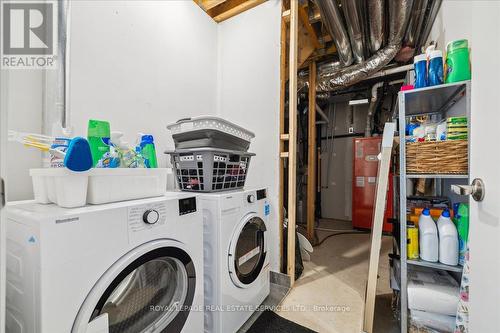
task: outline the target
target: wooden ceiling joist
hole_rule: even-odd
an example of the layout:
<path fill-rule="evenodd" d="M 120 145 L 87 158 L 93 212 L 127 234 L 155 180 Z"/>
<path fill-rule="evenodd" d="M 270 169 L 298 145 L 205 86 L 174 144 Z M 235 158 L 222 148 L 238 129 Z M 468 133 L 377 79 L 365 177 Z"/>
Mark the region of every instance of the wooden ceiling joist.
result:
<path fill-rule="evenodd" d="M 200 0 L 196 1 L 196 0 L 194 1 L 197 2 L 200 7 L 206 11 L 211 9 L 226 1 L 227 0 Z"/>
<path fill-rule="evenodd" d="M 195 2 L 210 16 L 218 23 L 230 18 L 254 7 L 268 0 L 192 0 Z"/>

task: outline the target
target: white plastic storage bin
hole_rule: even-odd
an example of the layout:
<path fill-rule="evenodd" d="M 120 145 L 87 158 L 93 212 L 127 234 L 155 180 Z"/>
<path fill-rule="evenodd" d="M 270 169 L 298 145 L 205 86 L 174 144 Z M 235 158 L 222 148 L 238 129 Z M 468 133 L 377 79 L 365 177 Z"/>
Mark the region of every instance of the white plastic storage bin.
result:
<path fill-rule="evenodd" d="M 61 207 L 70 208 L 84 206 L 86 202 L 88 182 L 88 172 L 74 172 L 64 168 L 44 168 L 42 169 L 30 169 L 30 174 L 32 177 L 35 201 L 42 204 L 54 203 Z"/>
<path fill-rule="evenodd" d="M 142 168 L 96 168 L 89 171 L 89 178 L 87 198 L 87 203 L 92 204 L 102 204 L 112 202 L 137 199 L 159 196 L 163 195 L 166 191 L 167 187 L 167 169 L 163 168 L 154 168 L 150 169 Z"/>

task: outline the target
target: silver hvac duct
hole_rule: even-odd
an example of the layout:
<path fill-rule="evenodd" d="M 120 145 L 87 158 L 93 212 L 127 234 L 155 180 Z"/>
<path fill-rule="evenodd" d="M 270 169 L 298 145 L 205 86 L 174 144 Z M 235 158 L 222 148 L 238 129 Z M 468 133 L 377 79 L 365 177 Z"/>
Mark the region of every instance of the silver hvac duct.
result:
<path fill-rule="evenodd" d="M 365 79 L 381 69 L 392 60 L 401 48 L 401 44 L 409 19 L 413 0 L 388 1 L 389 11 L 389 34 L 388 45 L 384 48 L 380 50 L 368 60 L 362 63 L 351 66 L 318 80 L 318 87 L 321 92 L 334 90 L 352 85 Z"/>
<path fill-rule="evenodd" d="M 343 22 L 343 19 L 339 10 L 336 0 L 316 0 L 316 3 L 319 9 L 322 20 L 327 30 L 332 37 L 337 49 L 338 54 L 341 62 L 344 66 L 352 65 L 353 59 L 349 38 Z"/>
<path fill-rule="evenodd" d="M 364 10 L 363 5 L 360 0 L 341 0 L 342 8 L 346 22 L 349 35 L 350 39 L 351 47 L 353 56 L 356 63 L 360 63 L 365 60 L 364 49 L 364 19 L 362 11 Z"/>
<path fill-rule="evenodd" d="M 367 0 L 367 13 L 368 19 L 369 41 L 369 48 L 371 53 L 377 52 L 381 47 L 383 43 L 384 37 L 384 29 L 385 15 L 384 0 Z"/>
<path fill-rule="evenodd" d="M 429 10 L 427 15 L 424 20 L 422 30 L 418 38 L 417 48 L 419 48 L 426 43 L 433 25 L 442 4 L 442 0 L 428 0 L 431 2 L 428 6 Z"/>
<path fill-rule="evenodd" d="M 401 50 L 398 53 L 395 58 L 397 62 L 406 62 L 410 60 L 414 56 L 417 51 L 417 44 L 420 33 L 422 29 L 422 25 L 427 11 L 427 7 L 429 0 L 414 0 L 412 14 L 409 20 L 408 27 L 406 31 Z"/>
<path fill-rule="evenodd" d="M 403 40 L 403 46 L 409 46 L 414 48 L 418 40 L 424 18 L 427 6 L 428 0 L 414 0 L 414 6 L 413 4 L 412 14 L 409 20 L 408 27 L 405 36 Z"/>
<path fill-rule="evenodd" d="M 442 4 L 442 0 L 414 0 L 416 1 L 405 37 L 403 41 L 403 46 L 395 59 L 400 62 L 407 62 L 417 53 L 421 53 L 421 48 L 426 42 L 436 17 Z"/>

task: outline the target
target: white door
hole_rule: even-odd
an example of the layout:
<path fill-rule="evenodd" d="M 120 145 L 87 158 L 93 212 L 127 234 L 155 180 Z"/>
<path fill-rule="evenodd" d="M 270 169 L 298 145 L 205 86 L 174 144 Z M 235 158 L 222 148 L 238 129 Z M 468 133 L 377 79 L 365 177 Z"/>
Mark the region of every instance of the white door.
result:
<path fill-rule="evenodd" d="M 8 81 L 6 71 L 0 69 L 0 81 L 1 79 L 0 88 L 0 333 L 4 333 L 5 327 L 5 247 L 5 233 L 3 213 L 3 208 L 5 200 L 3 181 L 5 178 L 5 168 L 7 140 L 7 133 L 8 129 L 7 124 L 7 112 L 6 107 L 7 93 L 6 84 Z"/>
<path fill-rule="evenodd" d="M 480 178 L 485 182 L 485 196 L 483 202 L 470 201 L 470 285 L 470 333 L 489 333 L 498 332 L 500 328 L 500 159 L 499 134 L 500 118 L 500 22 L 500 1 L 474 1 L 472 5 L 472 27 L 470 44 L 471 48 L 472 71 L 471 114 L 471 150 L 470 155 L 471 179 Z"/>

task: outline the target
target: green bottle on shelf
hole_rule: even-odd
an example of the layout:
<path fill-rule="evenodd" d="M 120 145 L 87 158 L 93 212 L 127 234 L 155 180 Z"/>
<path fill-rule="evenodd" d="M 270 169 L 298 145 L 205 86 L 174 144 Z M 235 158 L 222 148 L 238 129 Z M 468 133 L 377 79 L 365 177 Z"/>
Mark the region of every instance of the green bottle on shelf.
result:
<path fill-rule="evenodd" d="M 447 51 L 446 57 L 447 73 L 445 82 L 448 83 L 463 81 L 471 79 L 471 72 L 469 54 L 468 41 L 465 39 L 448 42 L 446 49 Z"/>
<path fill-rule="evenodd" d="M 140 144 L 141 152 L 141 153 L 145 160 L 146 167 L 149 168 L 156 168 L 158 167 L 157 162 L 156 152 L 154 143 L 154 139 L 152 135 L 142 135 Z"/>
<path fill-rule="evenodd" d="M 103 156 L 106 153 L 110 151 L 109 140 L 110 142 L 110 122 L 92 119 L 88 121 L 88 131 L 87 136 L 91 151 L 93 162 L 93 167 L 95 167 L 98 162 Z"/>

